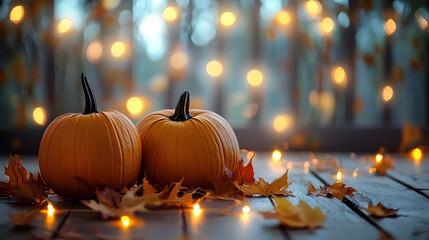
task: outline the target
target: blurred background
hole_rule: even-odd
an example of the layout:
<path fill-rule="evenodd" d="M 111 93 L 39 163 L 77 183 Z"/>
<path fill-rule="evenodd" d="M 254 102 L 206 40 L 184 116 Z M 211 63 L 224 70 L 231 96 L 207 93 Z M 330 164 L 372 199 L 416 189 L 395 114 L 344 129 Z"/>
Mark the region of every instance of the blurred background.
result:
<path fill-rule="evenodd" d="M 84 98 L 80 80 L 81 71 L 86 74 L 96 96 L 99 110 L 117 109 L 136 122 L 148 113 L 166 108 L 174 108 L 178 98 L 184 90 L 191 90 L 191 108 L 202 108 L 214 111 L 226 118 L 235 130 L 241 146 L 250 150 L 271 150 L 275 148 L 287 150 L 336 151 L 375 151 L 384 146 L 390 151 L 407 151 L 412 147 L 427 145 L 429 118 L 429 88 L 428 1 L 382 0 L 181 0 L 98 0 L 35 0 L 21 1 L 3 0 L 0 7 L 0 152 L 4 154 L 15 153 L 36 153 L 44 130 L 55 117 L 68 112 L 83 112 Z"/>

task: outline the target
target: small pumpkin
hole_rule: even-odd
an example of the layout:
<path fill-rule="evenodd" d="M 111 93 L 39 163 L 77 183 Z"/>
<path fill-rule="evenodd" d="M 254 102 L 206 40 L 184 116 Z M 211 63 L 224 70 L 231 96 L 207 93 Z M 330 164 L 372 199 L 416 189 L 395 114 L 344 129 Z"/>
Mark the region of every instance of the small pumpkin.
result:
<path fill-rule="evenodd" d="M 207 110 L 193 109 L 189 109 L 190 99 L 190 95 L 189 91 L 185 91 L 180 97 L 175 110 L 169 109 L 158 111 L 148 115 L 137 123 L 137 127 L 140 134 L 142 146 L 142 156 L 141 179 L 145 174 L 149 180 L 154 183 L 168 183 L 184 179 L 183 185 L 191 187 L 198 187 L 209 188 L 211 185 L 207 178 L 211 176 L 222 176 L 224 172 L 224 166 L 231 170 L 235 168 L 238 164 L 240 151 L 238 142 L 233 130 L 227 121 L 216 113 Z"/>
<path fill-rule="evenodd" d="M 85 109 L 83 113 L 66 113 L 53 120 L 46 130 L 42 138 L 39 149 L 39 165 L 41 173 L 48 186 L 52 188 L 56 193 L 64 197 L 75 198 L 88 198 L 94 195 L 93 187 L 99 185 L 107 186 L 119 191 L 124 187 L 133 186 L 138 176 L 141 163 L 141 145 L 138 132 L 133 122 L 120 112 L 113 110 L 98 112 L 95 98 L 86 78 L 82 73 L 81 79 L 85 97 Z"/>

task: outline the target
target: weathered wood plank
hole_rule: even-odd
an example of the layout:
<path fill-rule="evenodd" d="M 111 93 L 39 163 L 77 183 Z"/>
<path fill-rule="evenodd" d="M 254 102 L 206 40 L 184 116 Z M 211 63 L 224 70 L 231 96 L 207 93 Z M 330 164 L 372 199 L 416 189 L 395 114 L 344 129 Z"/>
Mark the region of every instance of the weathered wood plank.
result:
<path fill-rule="evenodd" d="M 429 200 L 415 192 L 385 176 L 376 176 L 366 172 L 367 166 L 366 162 L 359 161 L 352 159 L 347 155 L 336 155 L 342 163 L 343 173 L 343 177 L 342 181 L 348 186 L 355 188 L 358 193 L 354 197 L 350 197 L 351 201 L 361 208 L 367 208 L 368 201 L 372 201 L 374 204 L 381 203 L 389 208 L 399 209 L 398 213 L 400 216 L 396 218 L 392 218 L 374 219 L 377 223 L 390 233 L 396 238 L 401 239 L 425 239 L 429 236 L 429 232 L 427 228 L 429 224 L 429 216 L 423 213 L 429 212 Z M 330 184 L 335 183 L 335 172 L 320 172 L 316 173 L 323 178 Z M 356 178 L 352 177 L 352 171 L 357 168 L 359 169 L 359 173 Z M 416 235 L 419 232 L 426 230 L 426 231 Z M 365 168 L 365 172 L 360 170 Z"/>

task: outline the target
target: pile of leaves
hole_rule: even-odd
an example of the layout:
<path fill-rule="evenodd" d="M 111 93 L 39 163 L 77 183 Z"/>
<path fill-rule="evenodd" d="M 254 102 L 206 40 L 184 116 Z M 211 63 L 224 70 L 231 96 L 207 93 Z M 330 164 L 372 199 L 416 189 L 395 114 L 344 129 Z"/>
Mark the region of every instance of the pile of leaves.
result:
<path fill-rule="evenodd" d="M 27 202 L 40 205 L 44 203 L 47 199 L 48 192 L 48 188 L 46 184 L 40 174 L 34 175 L 32 173 L 28 173 L 26 169 L 22 165 L 22 158 L 18 155 L 10 156 L 10 160 L 8 165 L 5 169 L 5 173 L 9 178 L 9 182 L 0 182 L 0 195 L 5 195 L 9 196 L 13 198 L 19 202 Z"/>
<path fill-rule="evenodd" d="M 257 182 L 254 177 L 254 171 L 252 163 L 253 156 L 245 167 L 244 164 L 244 160 L 241 159 L 237 167 L 232 171 L 225 167 L 223 176 L 219 177 L 210 177 L 209 180 L 213 184 L 215 191 L 215 195 L 214 197 L 226 199 L 243 199 L 247 196 L 259 195 L 261 196 L 280 195 L 293 196 L 292 192 L 287 190 L 287 189 L 290 184 L 288 181 L 288 170 L 279 178 L 270 183 L 261 178 L 259 178 Z"/>
<path fill-rule="evenodd" d="M 313 186 L 309 181 L 308 184 L 308 195 L 312 195 L 326 197 L 330 198 L 334 197 L 340 200 L 341 201 L 343 201 L 345 195 L 346 196 L 354 196 L 353 193 L 357 191 L 354 188 L 350 187 L 346 187 L 346 185 L 340 181 L 339 181 L 330 186 L 330 187 L 326 185 L 322 187 L 321 185 L 318 189 Z"/>

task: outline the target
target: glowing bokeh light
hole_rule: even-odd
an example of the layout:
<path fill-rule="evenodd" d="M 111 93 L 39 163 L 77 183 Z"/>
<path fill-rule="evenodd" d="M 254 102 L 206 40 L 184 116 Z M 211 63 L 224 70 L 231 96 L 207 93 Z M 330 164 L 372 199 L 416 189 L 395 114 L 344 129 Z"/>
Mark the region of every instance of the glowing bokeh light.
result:
<path fill-rule="evenodd" d="M 385 23 L 384 28 L 387 35 L 389 35 L 393 34 L 396 30 L 396 24 L 394 20 L 392 19 L 388 19 Z"/>
<path fill-rule="evenodd" d="M 375 159 L 376 163 L 380 163 L 383 159 L 383 155 L 381 154 L 377 154 L 375 157 Z"/>
<path fill-rule="evenodd" d="M 276 22 L 281 25 L 286 25 L 290 23 L 291 19 L 290 15 L 285 11 L 283 10 L 279 12 L 278 12 L 275 18 Z"/>
<path fill-rule="evenodd" d="M 91 42 L 87 49 L 86 54 L 88 61 L 93 64 L 97 63 L 99 61 L 103 54 L 103 49 L 101 43 L 98 41 L 95 41 Z"/>
<path fill-rule="evenodd" d="M 22 21 L 22 20 L 24 16 L 24 7 L 22 5 L 18 5 L 13 8 L 10 13 L 10 21 L 16 24 Z"/>
<path fill-rule="evenodd" d="M 175 7 L 170 6 L 166 8 L 165 8 L 163 12 L 163 17 L 166 21 L 171 22 L 177 19 L 178 15 L 178 11 Z"/>
<path fill-rule="evenodd" d="M 411 151 L 411 155 L 414 160 L 420 160 L 423 156 L 422 150 L 419 148 L 415 148 Z"/>
<path fill-rule="evenodd" d="M 117 57 L 117 58 L 123 56 L 125 52 L 125 44 L 123 42 L 119 41 L 115 42 L 111 47 L 111 52 L 112 56 Z"/>
<path fill-rule="evenodd" d="M 121 217 L 121 222 L 124 227 L 128 227 L 130 223 L 130 218 L 127 216 L 125 215 Z"/>
<path fill-rule="evenodd" d="M 67 32 L 71 29 L 72 24 L 71 20 L 68 19 L 64 19 L 62 20 L 58 23 L 58 27 L 57 28 L 59 33 L 63 34 Z"/>
<path fill-rule="evenodd" d="M 46 113 L 44 109 L 45 108 L 40 107 L 36 107 L 33 111 L 33 119 L 36 124 L 43 126 L 46 122 Z"/>
<path fill-rule="evenodd" d="M 382 92 L 382 96 L 384 101 L 387 102 L 391 100 L 393 96 L 393 90 L 390 86 L 386 85 L 383 89 Z"/>
<path fill-rule="evenodd" d="M 201 211 L 200 206 L 199 204 L 194 204 L 193 207 L 193 212 L 195 216 L 198 216 L 199 215 Z"/>
<path fill-rule="evenodd" d="M 182 70 L 186 68 L 188 60 L 186 54 L 182 52 L 176 52 L 171 56 L 170 61 L 171 67 L 177 70 Z"/>
<path fill-rule="evenodd" d="M 235 15 L 231 12 L 223 12 L 220 17 L 220 22 L 223 26 L 228 27 L 232 26 L 235 22 L 236 20 Z"/>
<path fill-rule="evenodd" d="M 53 216 L 53 215 L 55 211 L 55 209 L 51 203 L 50 202 L 47 206 L 48 211 L 47 212 L 48 216 Z"/>
<path fill-rule="evenodd" d="M 353 172 L 353 178 L 356 178 L 358 174 L 358 168 L 356 168 Z"/>
<path fill-rule="evenodd" d="M 293 167 L 293 163 L 292 162 L 288 162 L 286 166 L 288 170 L 289 169 L 292 169 Z"/>
<path fill-rule="evenodd" d="M 255 86 L 255 87 L 260 85 L 263 81 L 263 77 L 262 73 L 258 70 L 256 69 L 252 69 L 254 70 L 250 70 L 247 75 L 247 80 L 250 85 Z"/>
<path fill-rule="evenodd" d="M 333 30 L 335 25 L 333 20 L 330 18 L 327 17 L 325 18 L 321 21 L 320 26 L 323 32 L 326 33 L 331 33 Z"/>
<path fill-rule="evenodd" d="M 284 131 L 290 126 L 291 122 L 291 120 L 289 116 L 285 115 L 281 115 L 276 117 L 275 118 L 273 122 L 273 126 L 275 130 L 275 131 L 280 132 Z"/>
<path fill-rule="evenodd" d="M 339 66 L 335 68 L 334 69 L 332 72 L 332 78 L 335 83 L 340 86 L 343 86 L 345 82 L 346 78 L 346 74 L 344 69 L 341 67 Z"/>
<path fill-rule="evenodd" d="M 340 171 L 338 171 L 336 175 L 336 177 L 337 181 L 341 181 L 342 179 L 342 172 Z"/>
<path fill-rule="evenodd" d="M 281 157 L 282 157 L 282 153 L 278 150 L 277 149 L 273 151 L 272 155 L 272 159 L 276 162 L 280 161 Z"/>
<path fill-rule="evenodd" d="M 217 77 L 221 75 L 223 71 L 223 67 L 221 63 L 219 61 L 213 60 L 214 61 L 210 61 L 206 66 L 206 70 L 209 75 L 213 77 Z"/>
<path fill-rule="evenodd" d="M 244 205 L 246 206 L 243 206 L 242 211 L 243 213 L 248 214 L 250 211 L 251 210 L 249 206 L 248 205 Z"/>
<path fill-rule="evenodd" d="M 305 8 L 307 12 L 310 16 L 316 16 L 320 15 L 322 10 L 322 6 L 319 1 L 315 0 L 308 0 L 305 5 Z"/>
<path fill-rule="evenodd" d="M 115 8 L 119 5 L 121 1 L 119 0 L 103 0 L 102 3 L 103 7 L 107 9 L 111 10 Z"/>
<path fill-rule="evenodd" d="M 142 99 L 138 97 L 133 97 L 129 98 L 126 104 L 128 111 L 132 114 L 136 115 L 141 113 L 145 106 L 143 105 L 145 105 Z"/>

